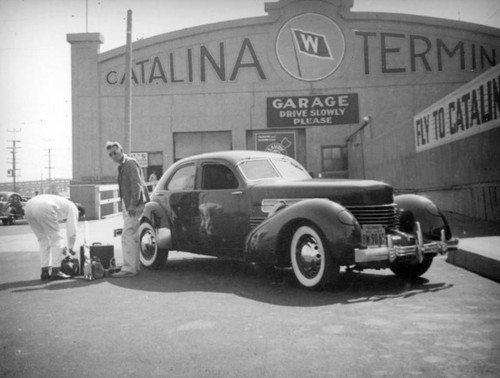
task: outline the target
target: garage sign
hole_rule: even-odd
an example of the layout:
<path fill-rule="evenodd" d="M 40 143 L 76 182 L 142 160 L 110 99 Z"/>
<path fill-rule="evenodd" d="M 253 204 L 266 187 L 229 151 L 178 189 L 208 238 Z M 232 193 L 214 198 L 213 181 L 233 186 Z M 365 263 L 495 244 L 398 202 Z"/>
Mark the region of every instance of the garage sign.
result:
<path fill-rule="evenodd" d="M 359 123 L 358 94 L 342 94 L 340 95 L 303 96 L 289 97 L 276 97 L 267 99 L 267 127 L 287 127 L 320 126 Z"/>
<path fill-rule="evenodd" d="M 473 80 L 415 116 L 413 124 L 415 139 L 416 151 L 420 152 L 480 133 L 500 126 L 500 64 Z"/>

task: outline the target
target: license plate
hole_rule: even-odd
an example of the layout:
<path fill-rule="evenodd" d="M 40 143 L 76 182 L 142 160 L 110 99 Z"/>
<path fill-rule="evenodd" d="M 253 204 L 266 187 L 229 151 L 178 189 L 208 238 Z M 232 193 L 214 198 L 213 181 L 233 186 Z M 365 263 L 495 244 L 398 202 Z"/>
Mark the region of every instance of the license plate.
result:
<path fill-rule="evenodd" d="M 362 243 L 370 247 L 379 247 L 385 245 L 386 241 L 386 236 L 385 231 L 382 225 L 362 225 Z"/>

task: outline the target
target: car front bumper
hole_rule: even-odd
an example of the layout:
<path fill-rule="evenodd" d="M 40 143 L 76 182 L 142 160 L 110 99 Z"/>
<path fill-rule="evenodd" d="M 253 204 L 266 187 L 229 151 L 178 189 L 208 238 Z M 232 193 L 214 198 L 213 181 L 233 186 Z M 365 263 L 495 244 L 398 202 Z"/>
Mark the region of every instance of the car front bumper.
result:
<path fill-rule="evenodd" d="M 417 228 L 415 244 L 411 245 L 401 245 L 401 238 L 397 235 L 387 235 L 387 244 L 384 246 L 361 248 L 355 248 L 355 263 L 363 263 L 383 261 L 394 262 L 398 260 L 417 259 L 420 264 L 423 261 L 425 256 L 445 255 L 450 250 L 456 250 L 458 247 L 458 239 L 454 238 L 446 241 L 444 229 L 441 233 L 441 240 L 424 243 L 420 225 L 417 221 Z"/>

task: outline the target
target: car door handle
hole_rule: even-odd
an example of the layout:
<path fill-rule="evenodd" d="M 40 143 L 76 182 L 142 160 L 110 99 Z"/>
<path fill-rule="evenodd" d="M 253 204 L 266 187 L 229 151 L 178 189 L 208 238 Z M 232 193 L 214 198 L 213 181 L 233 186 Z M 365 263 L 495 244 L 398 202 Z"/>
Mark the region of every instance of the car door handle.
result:
<path fill-rule="evenodd" d="M 233 195 L 241 195 L 244 193 L 241 191 L 236 191 L 234 192 L 230 193 Z"/>

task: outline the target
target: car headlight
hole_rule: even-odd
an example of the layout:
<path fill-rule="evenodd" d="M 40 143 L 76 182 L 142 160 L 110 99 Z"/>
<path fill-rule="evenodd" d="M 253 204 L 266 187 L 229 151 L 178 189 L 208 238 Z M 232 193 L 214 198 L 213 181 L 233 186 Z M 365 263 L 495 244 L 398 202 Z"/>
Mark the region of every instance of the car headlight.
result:
<path fill-rule="evenodd" d="M 347 211 L 345 210 L 343 210 L 338 213 L 337 214 L 337 218 L 341 223 L 345 225 L 352 226 L 354 225 L 356 221 L 354 217 Z"/>

